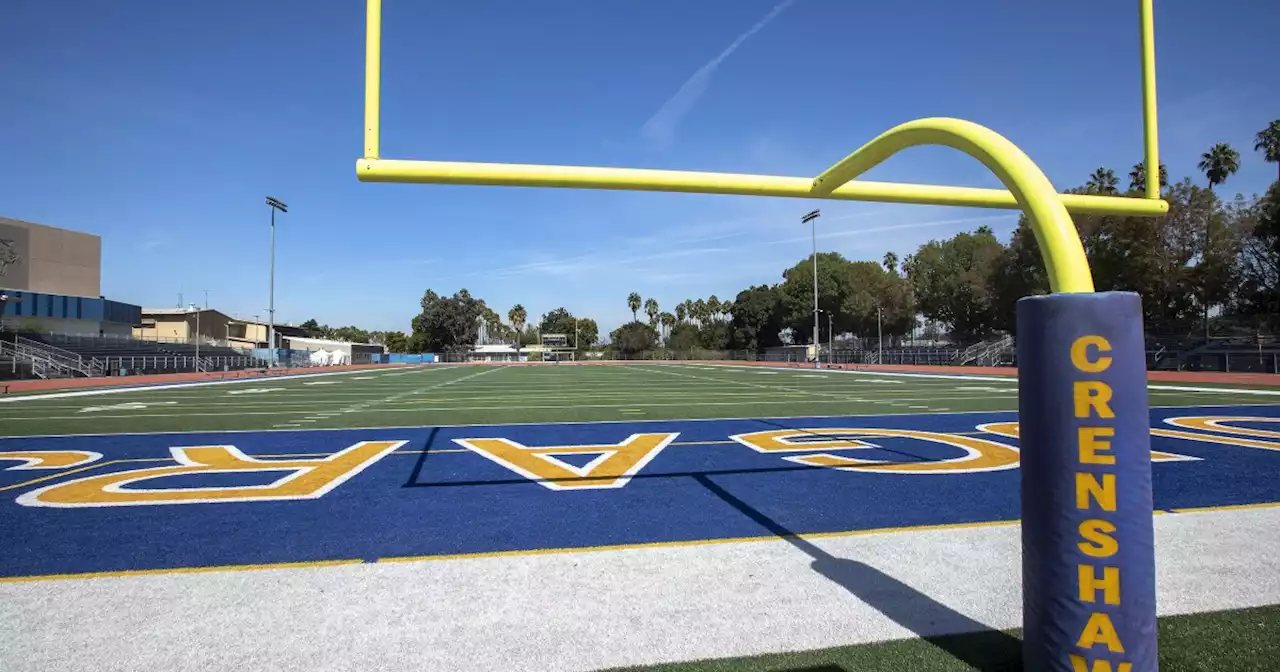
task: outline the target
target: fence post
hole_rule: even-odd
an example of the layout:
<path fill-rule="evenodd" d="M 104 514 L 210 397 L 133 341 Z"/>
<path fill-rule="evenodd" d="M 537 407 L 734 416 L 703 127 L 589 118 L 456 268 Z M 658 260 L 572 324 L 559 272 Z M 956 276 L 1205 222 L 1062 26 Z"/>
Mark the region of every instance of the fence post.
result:
<path fill-rule="evenodd" d="M 1224 365 L 1224 372 L 1230 372 L 1229 365 L 1229 353 L 1223 353 Z"/>

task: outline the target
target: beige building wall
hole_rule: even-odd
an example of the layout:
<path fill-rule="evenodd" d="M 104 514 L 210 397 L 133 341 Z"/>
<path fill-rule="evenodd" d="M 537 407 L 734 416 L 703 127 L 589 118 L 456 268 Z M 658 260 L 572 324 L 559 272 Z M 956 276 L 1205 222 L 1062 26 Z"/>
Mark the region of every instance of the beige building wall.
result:
<path fill-rule="evenodd" d="M 195 338 L 197 330 L 197 313 L 199 313 L 198 327 L 200 335 L 208 339 L 219 341 L 227 340 L 235 322 L 226 315 L 216 310 L 205 310 L 176 313 L 168 310 L 144 309 L 142 311 L 142 326 L 132 328 L 134 338 L 146 340 L 187 340 Z"/>
<path fill-rule="evenodd" d="M 95 298 L 101 296 L 101 238 L 97 236 L 8 218 L 0 217 L 0 288 Z"/>
<path fill-rule="evenodd" d="M 143 313 L 143 326 L 133 328 L 133 338 L 147 340 L 178 339 L 185 340 L 190 338 L 194 330 L 190 328 L 185 320 L 179 317 L 154 318 Z"/>
<path fill-rule="evenodd" d="M 255 348 L 260 344 L 268 343 L 268 329 L 266 324 L 240 320 L 232 320 L 229 324 L 229 335 L 226 340 L 234 347 Z"/>

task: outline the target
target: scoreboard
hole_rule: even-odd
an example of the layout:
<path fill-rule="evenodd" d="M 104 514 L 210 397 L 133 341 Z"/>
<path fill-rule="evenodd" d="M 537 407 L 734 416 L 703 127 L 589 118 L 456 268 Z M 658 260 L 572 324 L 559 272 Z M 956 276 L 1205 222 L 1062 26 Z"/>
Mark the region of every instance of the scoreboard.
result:
<path fill-rule="evenodd" d="M 564 348 L 569 347 L 569 343 L 567 335 L 559 334 L 543 334 L 541 337 L 541 342 L 543 347 L 552 348 Z"/>

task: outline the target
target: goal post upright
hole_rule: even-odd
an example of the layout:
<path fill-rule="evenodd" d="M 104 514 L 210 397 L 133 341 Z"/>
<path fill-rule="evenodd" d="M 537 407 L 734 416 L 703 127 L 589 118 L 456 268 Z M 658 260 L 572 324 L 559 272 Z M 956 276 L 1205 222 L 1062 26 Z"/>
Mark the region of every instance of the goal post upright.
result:
<path fill-rule="evenodd" d="M 1153 0 L 1139 0 L 1143 123 L 1145 177 L 1144 194 L 1147 199 L 1160 199 L 1157 107 L 1154 33 Z"/>
<path fill-rule="evenodd" d="M 370 160 L 378 160 L 380 153 L 381 31 L 381 20 L 382 0 L 367 0 L 366 11 L 365 102 L 364 149 L 363 158 Z"/>
<path fill-rule="evenodd" d="M 1160 197 L 1156 102 L 1153 0 L 1138 0 L 1145 177 L 1143 197 L 1059 194 L 1036 164 L 1008 139 L 977 123 L 951 118 L 923 118 L 889 129 L 815 178 L 626 168 L 381 159 L 379 134 L 382 0 L 367 0 L 364 154 L 355 168 L 360 181 L 628 190 L 728 194 L 1020 209 L 1027 215 L 1041 250 L 1053 294 L 1018 301 L 1019 412 L 1022 452 L 1021 478 L 1024 617 L 1024 665 L 1029 669 L 1063 671 L 1094 668 L 1094 661 L 1137 672 L 1156 669 L 1155 592 L 1149 425 L 1140 298 L 1128 292 L 1094 292 L 1090 268 L 1070 213 L 1161 217 L 1169 207 Z M 855 178 L 903 149 L 920 145 L 946 145 L 976 158 L 999 178 L 1005 189 L 859 181 Z"/>

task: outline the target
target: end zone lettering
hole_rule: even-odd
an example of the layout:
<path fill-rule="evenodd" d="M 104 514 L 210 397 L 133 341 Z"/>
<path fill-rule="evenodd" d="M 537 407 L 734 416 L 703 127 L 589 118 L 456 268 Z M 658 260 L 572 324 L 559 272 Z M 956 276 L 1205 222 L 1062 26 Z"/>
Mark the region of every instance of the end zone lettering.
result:
<path fill-rule="evenodd" d="M 1075 475 L 1076 507 L 1092 516 L 1080 522 L 1078 549 L 1090 561 L 1078 563 L 1078 599 L 1094 609 L 1075 644 L 1090 655 L 1101 644 L 1111 654 L 1124 654 L 1125 648 L 1105 607 L 1121 605 L 1120 568 L 1105 563 L 1119 552 L 1120 542 L 1114 535 L 1118 528 L 1111 519 L 1117 510 L 1116 492 L 1119 487 L 1114 470 L 1116 461 L 1111 440 L 1115 436 L 1114 413 L 1110 405 L 1113 390 L 1105 382 L 1082 377 L 1073 382 L 1074 417 L 1087 421 L 1077 429 L 1078 469 Z M 1076 339 L 1071 345 L 1070 354 L 1072 365 L 1081 374 L 1103 373 L 1112 365 L 1111 343 L 1099 335 L 1087 335 Z M 1112 670 L 1111 663 L 1105 660 L 1094 660 L 1091 669 L 1085 656 L 1069 654 L 1073 670 Z M 1126 672 L 1132 664 L 1121 661 L 1116 669 Z"/>

